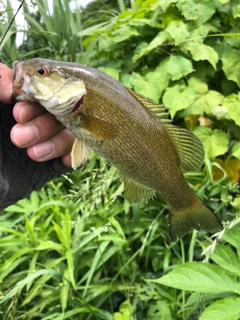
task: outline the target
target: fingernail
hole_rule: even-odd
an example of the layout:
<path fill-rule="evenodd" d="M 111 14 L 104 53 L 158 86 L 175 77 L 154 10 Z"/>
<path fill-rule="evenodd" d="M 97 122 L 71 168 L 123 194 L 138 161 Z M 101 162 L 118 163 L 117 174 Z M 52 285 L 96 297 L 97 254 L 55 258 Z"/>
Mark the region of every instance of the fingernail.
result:
<path fill-rule="evenodd" d="M 39 137 L 39 132 L 36 126 L 31 124 L 27 125 L 21 126 L 21 128 L 16 127 L 14 130 L 14 134 L 13 137 L 16 144 L 21 147 L 26 146 L 31 143 L 34 143 Z"/>
<path fill-rule="evenodd" d="M 45 142 L 38 144 L 34 146 L 33 145 L 33 150 L 35 154 L 38 159 L 42 159 L 51 155 L 55 152 L 55 144 L 50 141 L 46 141 L 48 142 Z"/>

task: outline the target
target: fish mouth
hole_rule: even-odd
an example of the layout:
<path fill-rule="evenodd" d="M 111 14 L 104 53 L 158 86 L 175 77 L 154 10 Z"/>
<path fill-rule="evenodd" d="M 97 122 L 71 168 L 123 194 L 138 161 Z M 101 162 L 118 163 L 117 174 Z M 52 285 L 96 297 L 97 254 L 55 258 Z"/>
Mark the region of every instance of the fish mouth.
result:
<path fill-rule="evenodd" d="M 22 62 L 21 62 L 15 61 L 12 66 L 13 68 L 12 81 L 13 95 L 13 99 L 16 100 L 19 95 L 23 92 L 22 89 L 22 87 L 24 83 L 24 78 L 22 68 Z"/>

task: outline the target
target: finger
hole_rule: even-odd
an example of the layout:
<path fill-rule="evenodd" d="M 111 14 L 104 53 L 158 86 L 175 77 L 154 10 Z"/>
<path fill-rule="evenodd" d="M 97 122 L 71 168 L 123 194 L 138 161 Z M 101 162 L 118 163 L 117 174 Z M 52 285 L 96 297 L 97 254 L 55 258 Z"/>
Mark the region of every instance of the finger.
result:
<path fill-rule="evenodd" d="M 22 102 L 17 102 L 14 106 L 13 111 L 13 115 L 15 119 L 18 123 L 23 124 L 44 113 L 46 113 L 46 109 L 39 105 L 38 103 L 34 102 L 26 102 L 20 101 Z"/>
<path fill-rule="evenodd" d="M 49 160 L 65 155 L 69 154 L 71 151 L 73 143 L 75 139 L 75 137 L 70 131 L 65 128 L 59 132 L 48 140 L 30 147 L 26 149 L 29 156 L 29 157 L 35 161 L 41 162 Z M 69 166 L 69 164 L 71 165 L 69 160 L 68 157 L 64 158 L 64 159 Z"/>
<path fill-rule="evenodd" d="M 1 87 L 0 94 L 0 101 L 4 103 L 11 103 L 12 101 L 12 70 L 5 65 L 1 63 L 0 64 L 0 89 Z"/>
<path fill-rule="evenodd" d="M 60 131 L 64 127 L 61 123 L 56 120 L 54 116 L 47 112 L 24 124 L 17 124 L 12 128 L 10 136 L 13 143 L 20 148 L 24 148 L 29 147 L 47 140 Z"/>
<path fill-rule="evenodd" d="M 62 161 L 64 165 L 68 167 L 72 167 L 71 156 L 70 152 L 69 154 L 67 154 L 63 156 L 62 157 Z"/>

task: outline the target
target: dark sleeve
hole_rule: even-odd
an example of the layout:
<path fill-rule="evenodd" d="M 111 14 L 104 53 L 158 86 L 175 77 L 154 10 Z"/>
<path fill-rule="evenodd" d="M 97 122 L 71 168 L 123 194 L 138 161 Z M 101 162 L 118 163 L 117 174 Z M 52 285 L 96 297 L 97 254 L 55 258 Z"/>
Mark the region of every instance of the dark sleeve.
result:
<path fill-rule="evenodd" d="M 58 158 L 50 161 L 42 162 L 36 162 L 30 159 L 27 154 L 26 149 L 17 148 L 10 140 L 10 130 L 16 122 L 15 121 L 12 114 L 13 105 L 0 104 L 0 209 L 6 208 L 8 206 L 29 195 L 34 190 L 38 190 L 47 182 L 63 173 L 71 171 L 71 169 L 63 165 L 61 158 Z"/>

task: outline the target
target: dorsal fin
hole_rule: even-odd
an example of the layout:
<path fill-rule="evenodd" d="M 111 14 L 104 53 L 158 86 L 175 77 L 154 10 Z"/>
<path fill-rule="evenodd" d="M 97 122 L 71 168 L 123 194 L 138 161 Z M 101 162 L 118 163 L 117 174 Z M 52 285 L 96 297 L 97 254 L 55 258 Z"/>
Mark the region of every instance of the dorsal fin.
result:
<path fill-rule="evenodd" d="M 184 169 L 188 171 L 195 171 L 199 169 L 203 163 L 204 159 L 204 149 L 202 144 L 198 137 L 191 132 L 183 128 L 178 127 L 173 125 L 164 125 L 164 126 L 171 138 L 177 151 L 180 161 L 180 166 Z"/>
<path fill-rule="evenodd" d="M 164 105 L 157 104 L 157 103 L 139 94 L 127 87 L 125 87 L 132 96 L 142 105 L 146 107 L 157 116 L 159 120 L 163 123 L 171 123 L 172 121 L 173 120 L 169 119 L 169 114 L 164 106 Z"/>

